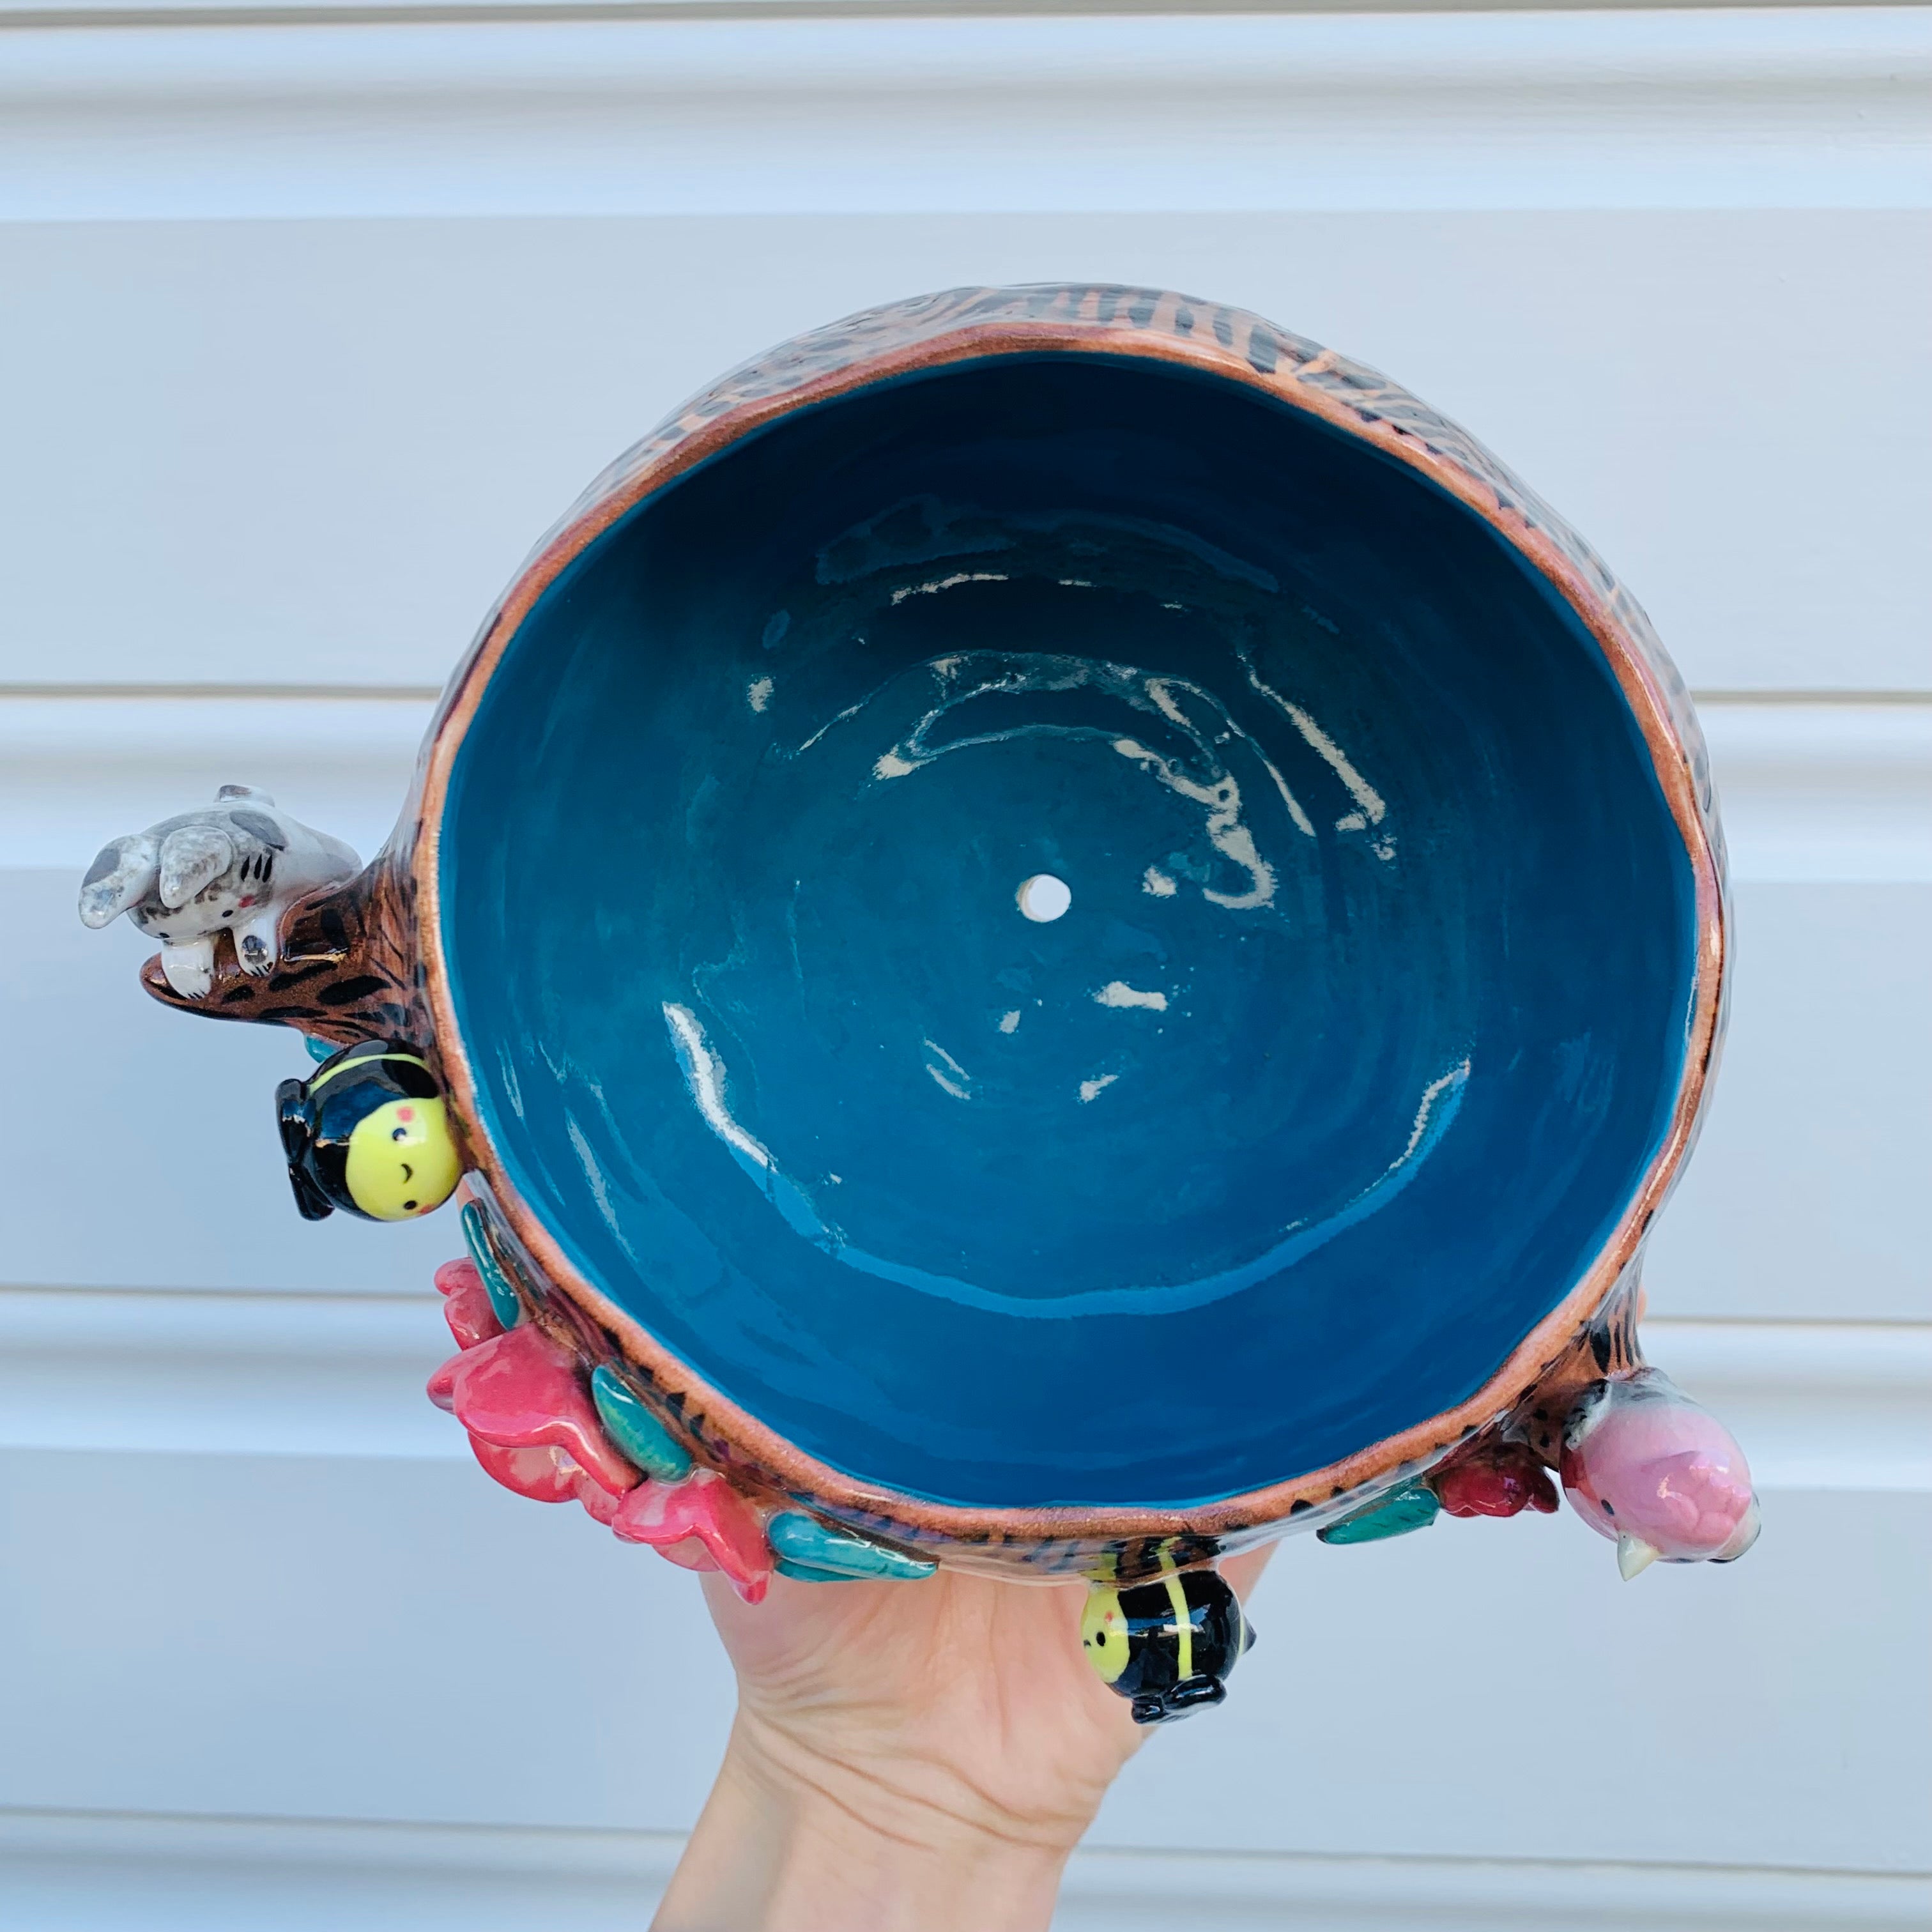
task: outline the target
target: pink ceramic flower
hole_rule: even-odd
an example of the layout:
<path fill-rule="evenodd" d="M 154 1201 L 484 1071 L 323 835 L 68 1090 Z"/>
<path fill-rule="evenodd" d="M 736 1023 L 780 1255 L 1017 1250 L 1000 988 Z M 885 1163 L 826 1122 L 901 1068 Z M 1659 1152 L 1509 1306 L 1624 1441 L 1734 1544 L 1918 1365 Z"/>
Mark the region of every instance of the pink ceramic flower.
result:
<path fill-rule="evenodd" d="M 443 1297 L 446 1320 L 460 1348 L 467 1350 L 504 1332 L 475 1263 L 466 1258 L 446 1263 L 436 1271 L 435 1286 Z"/>
<path fill-rule="evenodd" d="M 471 1434 L 468 1438 L 478 1465 L 494 1480 L 519 1496 L 542 1502 L 560 1503 L 577 1500 L 578 1484 L 585 1480 L 582 1469 L 565 1453 L 549 1445 L 506 1448 Z"/>
<path fill-rule="evenodd" d="M 566 1454 L 579 1469 L 614 1496 L 638 1486 L 642 1474 L 616 1451 L 603 1432 L 572 1352 L 527 1320 L 515 1328 L 468 1348 L 444 1366 L 430 1385 L 432 1400 L 446 1394 L 446 1405 L 475 1438 L 505 1450 L 551 1447 Z"/>
<path fill-rule="evenodd" d="M 435 1276 L 448 1324 L 462 1352 L 440 1366 L 428 1384 L 430 1399 L 463 1423 L 478 1462 L 494 1480 L 523 1497 L 554 1504 L 574 1500 L 623 1540 L 652 1546 L 667 1559 L 691 1570 L 722 1571 L 748 1603 L 763 1599 L 772 1568 L 772 1557 L 758 1513 L 716 1472 L 699 1470 L 674 1484 L 644 1478 L 608 1441 L 581 1378 L 576 1356 L 529 1321 L 504 1331 L 474 1264 L 465 1259 L 444 1264 Z"/>
<path fill-rule="evenodd" d="M 1599 1386 L 1574 1414 L 1568 1426 L 1560 1471 L 1573 1507 L 1598 1533 L 1618 1542 L 1619 1570 L 1628 1580 L 1660 1556 L 1669 1561 L 1732 1560 L 1748 1550 L 1757 1534 L 1758 1513 L 1748 1467 L 1734 1438 L 1713 1416 L 1682 1394 L 1662 1372 L 1648 1368 Z"/>
<path fill-rule="evenodd" d="M 550 1503 L 578 1502 L 594 1519 L 607 1527 L 612 1524 L 621 1500 L 585 1472 L 566 1451 L 553 1445 L 506 1448 L 471 1434 L 467 1438 L 480 1466 L 498 1483 L 526 1498 Z"/>
<path fill-rule="evenodd" d="M 745 1601 L 755 1604 L 765 1595 L 773 1564 L 770 1545 L 755 1510 L 716 1472 L 700 1468 L 677 1483 L 647 1482 L 625 1496 L 610 1526 L 621 1539 L 650 1545 L 686 1568 L 716 1568 L 723 1572 Z"/>

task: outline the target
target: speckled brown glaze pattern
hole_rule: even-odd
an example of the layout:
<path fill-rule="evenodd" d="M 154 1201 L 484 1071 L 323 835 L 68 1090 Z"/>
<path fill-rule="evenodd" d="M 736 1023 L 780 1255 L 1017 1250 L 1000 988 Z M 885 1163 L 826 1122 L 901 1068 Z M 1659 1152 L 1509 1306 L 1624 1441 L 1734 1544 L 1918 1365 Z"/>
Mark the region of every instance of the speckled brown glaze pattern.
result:
<path fill-rule="evenodd" d="M 427 1054 L 432 1046 L 423 969 L 414 928 L 415 886 L 408 870 L 386 853 L 356 878 L 299 901 L 284 916 L 280 956 L 273 971 L 257 978 L 242 972 L 229 934 L 220 934 L 214 984 L 208 995 L 193 1000 L 175 992 L 162 974 L 158 956 L 142 968 L 142 985 L 152 998 L 178 1010 L 217 1018 L 285 1024 L 340 1046 L 376 1039 L 406 1041 Z"/>
<path fill-rule="evenodd" d="M 694 1454 L 746 1488 L 784 1495 L 832 1520 L 961 1565 L 1043 1577 L 1110 1569 L 1128 1577 L 1334 1520 L 1486 1430 L 1520 1435 L 1549 1460 L 1550 1422 L 1612 1363 L 1634 1360 L 1636 1284 L 1643 1240 L 1692 1138 L 1721 1034 L 1726 925 L 1723 849 L 1706 748 L 1684 688 L 1641 610 L 1586 543 L 1474 439 L 1379 374 L 1246 312 L 1153 289 L 1090 285 L 952 290 L 865 313 L 785 343 L 714 383 L 610 466 L 530 556 L 446 688 L 392 850 L 354 885 L 297 910 L 282 972 L 244 988 L 225 976 L 208 1002 L 185 1003 L 148 981 L 168 1003 L 233 1017 L 282 1021 L 338 1041 L 388 1030 L 426 1046 L 432 1037 L 476 1168 L 471 1183 L 541 1322 L 590 1358 L 622 1359 Z M 718 1394 L 585 1280 L 507 1182 L 479 1118 L 464 1043 L 458 1037 L 440 928 L 440 824 L 454 760 L 486 682 L 525 616 L 560 571 L 611 523 L 683 472 L 785 412 L 873 383 L 985 356 L 1045 351 L 1143 356 L 1185 364 L 1270 394 L 1411 465 L 1461 500 L 1527 558 L 1572 605 L 1600 646 L 1644 736 L 1693 867 L 1698 926 L 1697 988 L 1672 1130 L 1604 1249 L 1562 1301 L 1468 1401 L 1331 1466 L 1256 1492 L 1186 1510 L 956 1509 L 876 1488 L 809 1459 Z"/>

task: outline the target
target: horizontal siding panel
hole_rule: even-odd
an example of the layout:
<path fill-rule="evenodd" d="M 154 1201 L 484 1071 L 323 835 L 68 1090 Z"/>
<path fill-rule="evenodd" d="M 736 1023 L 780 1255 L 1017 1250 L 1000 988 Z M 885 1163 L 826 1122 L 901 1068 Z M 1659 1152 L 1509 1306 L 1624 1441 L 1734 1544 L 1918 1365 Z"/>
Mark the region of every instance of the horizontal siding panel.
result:
<path fill-rule="evenodd" d="M 394 1298 L 0 1289 L 0 1448 L 104 1450 L 123 1455 L 281 1455 L 471 1462 L 463 1430 L 424 1394 L 429 1374 L 454 1350 L 435 1296 L 428 1290 Z"/>
<path fill-rule="evenodd" d="M 428 694 L 401 690 L 374 694 L 172 694 L 164 683 L 140 692 L 0 692 L 0 868 L 84 868 L 106 837 L 143 826 L 234 781 L 266 787 L 304 820 L 346 838 L 367 857 L 386 839 L 404 800 L 433 705 Z M 1719 792 L 1733 880 L 1752 883 L 1932 883 L 1932 702 L 1742 702 L 1706 698 L 1698 707 Z"/>
<path fill-rule="evenodd" d="M 8 463 L 0 472 L 0 567 L 10 590 L 0 683 L 439 686 L 526 550 L 610 458 L 722 369 L 788 335 L 874 302 L 964 281 L 1126 278 L 1240 302 L 1385 369 L 1472 429 L 1585 532 L 1645 603 L 1693 685 L 1712 690 L 1932 690 L 1932 580 L 1918 565 L 1932 509 L 1932 216 L 1922 209 L 1183 213 L 1133 213 L 284 221 L 0 225 L 0 354 L 36 376 L 9 396 Z"/>
<path fill-rule="evenodd" d="M 1425 1858 L 1366 1860 L 1318 1857 L 1233 1858 L 1090 1852 L 1075 1860 L 1054 1932 L 1172 1932 L 1202 1925 L 1270 1932 L 1545 1932 L 1559 1926 L 1574 1932 L 1853 1932 L 1853 1928 L 1904 1928 L 1932 1908 L 1932 1880 L 1892 1875 L 1730 1870 L 1687 1867 Z"/>
<path fill-rule="evenodd" d="M 0 1218 L 8 1228 L 0 1281 L 86 1287 L 412 1293 L 427 1290 L 436 1267 L 461 1249 L 452 1214 L 390 1226 L 340 1214 L 312 1224 L 297 1218 L 274 1124 L 276 1084 L 313 1066 L 299 1039 L 286 1029 L 184 1020 L 143 994 L 134 978 L 145 948 L 124 920 L 100 934 L 80 926 L 72 872 L 0 872 L 0 884 L 24 921 L 18 943 L 0 955 L 0 1008 L 10 1034 L 10 1091 L 36 1094 L 36 1106 L 0 1108 Z"/>
<path fill-rule="evenodd" d="M 1645 1273 L 1657 1312 L 1732 1318 L 1770 1314 L 1825 1319 L 1932 1319 L 1932 1122 L 1923 1096 L 1932 1089 L 1932 1003 L 1924 995 L 1932 945 L 1932 886 L 1757 884 L 1736 892 L 1736 976 L 1730 1027 L 1702 1136 L 1659 1222 Z"/>
<path fill-rule="evenodd" d="M 268 1924 L 290 1932 L 338 1932 L 343 1926 L 379 1924 L 386 1932 L 530 1932 L 530 1928 L 569 1926 L 572 1932 L 637 1932 L 665 1883 L 682 1840 L 664 1833 L 374 1826 L 326 1821 L 208 1820 L 151 1814 L 0 1812 L 0 1906 L 44 1932 L 256 1932 Z M 1932 1880 L 1892 1874 L 1750 1870 L 1521 1860 L 1374 1859 L 1086 1850 L 1075 1857 L 1064 1892 L 1054 1932 L 1190 1932 L 1198 1926 L 1314 1932 L 1544 1932 L 1552 1924 L 1595 1932 L 1919 1932 L 1932 1909 Z"/>
<path fill-rule="evenodd" d="M 218 26 L 15 32 L 0 90 L 0 214 L 13 219 L 438 214 L 1313 208 L 1924 206 L 1929 186 L 1922 153 L 1932 31 L 1918 8 L 1396 16 L 924 19 L 292 23 L 272 34 Z"/>
<path fill-rule="evenodd" d="M 1015 11 L 1009 0 L 0 0 L 0 22 L 13 28 L 94 25 L 128 28 L 328 22 L 417 24 L 441 20 L 467 22 L 501 16 L 518 20 L 651 20 L 730 21 L 785 16 L 801 20 L 1008 17 Z M 1465 14 L 1509 10 L 1544 13 L 1578 10 L 1646 13 L 1682 7 L 1868 7 L 1918 4 L 1920 0 L 1361 0 L 1348 12 Z M 1333 14 L 1342 10 L 1330 0 L 1136 0 L 1111 5 L 1107 0 L 1060 0 L 1059 12 L 1073 16 L 1194 17 L 1239 14 Z"/>
<path fill-rule="evenodd" d="M 596 1531 L 578 1512 L 524 1502 L 454 1462 L 0 1452 L 0 1641 L 10 1666 L 0 1683 L 0 1804 L 30 1808 L 666 1831 L 687 1828 L 700 1804 L 729 1720 L 729 1679 L 690 1576 Z M 1282 1545 L 1255 1603 L 1261 1640 L 1215 1718 L 1161 1738 L 1130 1767 L 1091 1835 L 1099 1848 L 1547 1858 L 1912 1870 L 1932 1866 L 1932 1737 L 1921 1720 L 1932 1676 L 1932 1497 L 1840 1491 L 1772 1492 L 1761 1544 L 1743 1564 L 1658 1568 L 1624 1586 L 1609 1546 L 1574 1516 L 1442 1524 L 1395 1544 L 1334 1550 L 1304 1537 Z M 1559 1708 L 1574 1722 L 1561 1744 L 1538 1744 Z"/>
<path fill-rule="evenodd" d="M 0 1448 L 101 1450 L 124 1454 L 281 1455 L 470 1461 L 462 1431 L 424 1397 L 424 1383 L 453 1348 L 431 1294 L 382 1299 L 11 1289 L 0 1292 Z M 1650 1322 L 1644 1346 L 1688 1392 L 1723 1415 L 1743 1444 L 1760 1486 L 1768 1490 L 1919 1491 L 1932 1496 L 1932 1327 Z"/>
<path fill-rule="evenodd" d="M 1715 775 L 1732 880 L 1754 883 L 1932 883 L 1932 704 L 1726 704 L 1706 698 L 1698 706 Z"/>
<path fill-rule="evenodd" d="M 386 842 L 404 802 L 433 704 L 426 695 L 190 698 L 164 694 L 22 698 L 0 693 L 0 868 L 84 869 L 105 841 L 212 799 L 219 785 L 239 782 L 268 790 L 301 820 L 347 841 L 366 860 Z"/>

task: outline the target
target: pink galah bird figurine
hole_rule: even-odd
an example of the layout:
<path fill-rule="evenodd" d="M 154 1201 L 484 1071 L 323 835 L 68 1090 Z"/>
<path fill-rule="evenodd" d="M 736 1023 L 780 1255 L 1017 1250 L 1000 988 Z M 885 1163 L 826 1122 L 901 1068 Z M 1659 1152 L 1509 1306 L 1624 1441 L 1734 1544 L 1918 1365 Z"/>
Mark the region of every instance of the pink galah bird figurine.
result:
<path fill-rule="evenodd" d="M 1580 1403 L 1567 1424 L 1559 1468 L 1565 1492 L 1582 1520 L 1617 1544 L 1619 1571 L 1628 1581 L 1660 1558 L 1669 1562 L 1732 1561 L 1750 1549 L 1759 1532 L 1759 1513 L 1748 1467 L 1736 1440 L 1717 1419 L 1684 1395 L 1660 1370 L 1647 1366 L 1595 1386 Z"/>

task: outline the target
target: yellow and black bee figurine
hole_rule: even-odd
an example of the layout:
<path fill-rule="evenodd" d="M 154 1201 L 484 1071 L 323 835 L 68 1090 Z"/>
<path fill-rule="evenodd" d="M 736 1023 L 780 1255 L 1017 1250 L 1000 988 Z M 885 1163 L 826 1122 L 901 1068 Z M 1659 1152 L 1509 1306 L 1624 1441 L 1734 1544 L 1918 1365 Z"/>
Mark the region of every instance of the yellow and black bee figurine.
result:
<path fill-rule="evenodd" d="M 1131 1700 L 1134 1721 L 1145 1725 L 1184 1717 L 1225 1699 L 1225 1678 L 1254 1641 L 1254 1633 L 1232 1591 L 1216 1571 L 1198 1568 L 1180 1572 L 1170 1569 L 1147 1582 L 1122 1588 L 1105 1582 L 1092 1586 L 1084 1612 L 1082 1634 L 1085 1654 L 1100 1677 L 1118 1694 Z"/>
<path fill-rule="evenodd" d="M 292 1078 L 280 1082 L 277 1095 L 280 1132 L 298 1210 L 308 1220 L 324 1219 L 338 1208 L 368 1220 L 392 1221 L 416 1218 L 448 1200 L 461 1177 L 461 1165 L 439 1084 L 422 1057 L 404 1044 L 374 1040 L 331 1054 L 305 1082 Z"/>

